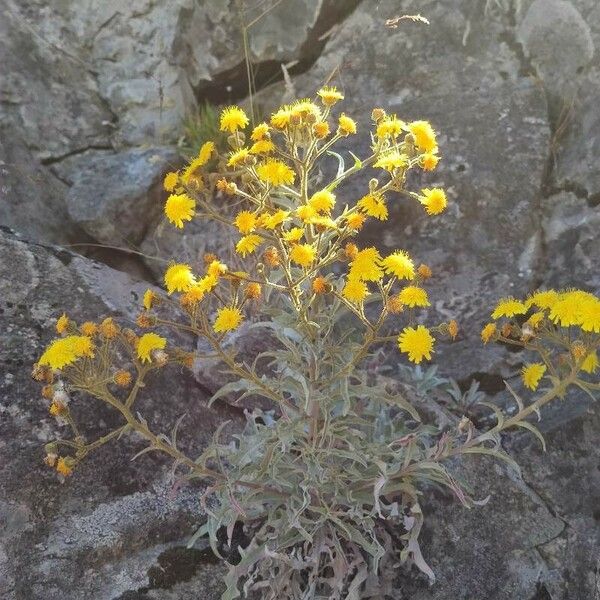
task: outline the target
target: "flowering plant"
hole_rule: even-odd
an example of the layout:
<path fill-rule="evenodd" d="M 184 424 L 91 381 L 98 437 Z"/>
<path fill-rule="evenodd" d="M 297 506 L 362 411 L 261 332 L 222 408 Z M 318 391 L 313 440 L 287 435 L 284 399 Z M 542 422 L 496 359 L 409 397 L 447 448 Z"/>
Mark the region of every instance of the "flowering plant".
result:
<path fill-rule="evenodd" d="M 220 125 L 232 150 L 223 157 L 208 140 L 184 170 L 167 174 L 165 216 L 178 229 L 195 217 L 228 223 L 239 234 L 232 260 L 206 255 L 203 266 L 171 263 L 164 276 L 166 294 L 147 290 L 137 325 L 150 330 L 141 335 L 109 319 L 77 325 L 64 314 L 57 322 L 58 339 L 51 343 L 34 368 L 34 377 L 44 382 L 51 413 L 72 427 L 73 437 L 48 444 L 46 462 L 65 478 L 90 451 L 127 432 L 138 433 L 152 449 L 172 456 L 178 476 L 208 482 L 202 498 L 208 520 L 193 538 L 206 533 L 218 555 L 222 531 L 231 546 L 235 526 L 243 525 L 248 541 L 229 568 L 223 600 L 259 592 L 264 599 L 365 598 L 386 593 L 397 561 L 409 561 L 434 579 L 417 542 L 424 519 L 419 498 L 433 485 L 448 487 L 467 508 L 477 504 L 450 469 L 452 457 L 470 454 L 493 455 L 517 467 L 501 446 L 501 433 L 512 427 L 526 429 L 544 441 L 536 426 L 524 419 L 575 385 L 593 396 L 600 386 L 592 380 L 598 366 L 597 350 L 600 344 L 600 299 L 583 291 L 538 291 L 525 300 L 502 299 L 482 332 L 482 340 L 516 344 L 540 357 L 523 368 L 523 384 L 534 392 L 543 383 L 545 390 L 528 402 L 511 389 L 517 408 L 510 417 L 492 404 L 485 404 L 497 418 L 490 430 L 479 433 L 466 417 L 443 433 L 423 420 L 416 401 L 363 369 L 381 346 L 393 341 L 412 364 L 432 359 L 436 336 L 457 336 L 456 321 L 425 327 L 420 310 L 431 305 L 425 287 L 432 270 L 416 263 L 404 248 L 384 256 L 374 247 L 360 248 L 354 240 L 367 219 L 387 220 L 389 195 L 398 194 L 418 201 L 431 217 L 442 213 L 448 203 L 443 189 L 405 190 L 407 174 L 411 169 L 434 170 L 439 159 L 435 132 L 427 121 L 405 122 L 381 109 L 373 110 L 372 154 L 349 165 L 332 148 L 340 140 L 356 134 L 356 122 L 346 114 L 332 115 L 342 96 L 335 88 L 322 88 L 315 101 L 302 100 L 281 108 L 247 135 L 248 118 L 242 109 L 233 106 L 222 111 Z M 198 361 L 217 359 L 230 379 L 210 401 L 226 396 L 251 400 L 245 430 L 231 440 L 221 440 L 220 430 L 201 456 L 188 456 L 178 448 L 176 430 L 169 436 L 152 432 L 136 406 L 150 372 L 177 364 L 192 369 Z M 84 392 L 111 406 L 122 416 L 122 426 L 91 442 L 79 430 L 68 401 L 72 392 Z M 360 200 L 349 202 L 338 198 L 340 184 L 369 167 L 377 171 Z M 268 332 L 268 346 L 254 356 L 238 354 L 235 330 Z M 194 337 L 199 345 L 178 346 L 156 331 L 172 329 Z M 338 158 L 338 172 L 324 185 L 318 168 L 327 155 Z M 390 330 L 390 316 L 406 320 L 401 332 Z M 263 314 L 263 320 L 248 317 L 250 312 Z"/>

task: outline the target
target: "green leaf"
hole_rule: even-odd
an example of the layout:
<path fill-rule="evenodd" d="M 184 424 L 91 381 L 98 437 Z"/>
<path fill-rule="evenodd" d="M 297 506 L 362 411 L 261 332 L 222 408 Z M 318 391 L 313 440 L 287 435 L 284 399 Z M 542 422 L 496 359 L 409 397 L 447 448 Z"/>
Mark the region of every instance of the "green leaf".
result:
<path fill-rule="evenodd" d="M 532 433 L 537 437 L 541 444 L 544 452 L 546 451 L 546 447 L 545 440 L 542 434 L 539 429 L 532 424 L 526 421 L 518 421 L 514 425 L 526 429 Z"/>

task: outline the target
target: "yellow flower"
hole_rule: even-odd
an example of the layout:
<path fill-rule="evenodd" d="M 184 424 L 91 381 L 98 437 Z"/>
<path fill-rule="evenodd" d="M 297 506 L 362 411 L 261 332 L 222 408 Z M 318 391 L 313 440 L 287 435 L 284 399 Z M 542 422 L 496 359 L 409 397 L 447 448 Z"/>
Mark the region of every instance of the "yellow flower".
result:
<path fill-rule="evenodd" d="M 309 205 L 314 208 L 316 212 L 330 214 L 335 205 L 336 196 L 331 192 L 327 190 L 320 190 L 312 195 L 308 202 Z"/>
<path fill-rule="evenodd" d="M 422 168 L 426 171 L 431 171 L 435 169 L 440 159 L 435 153 L 436 148 L 433 152 L 426 153 L 421 156 L 421 164 Z"/>
<path fill-rule="evenodd" d="M 546 314 L 542 311 L 540 311 L 535 313 L 525 322 L 533 329 L 537 329 L 540 324 L 544 319 Z"/>
<path fill-rule="evenodd" d="M 255 142 L 250 149 L 251 154 L 267 154 L 274 151 L 275 147 L 274 143 L 270 140 L 260 140 Z"/>
<path fill-rule="evenodd" d="M 269 133 L 269 128 L 268 124 L 263 122 L 256 126 L 253 130 L 251 136 L 252 141 L 256 142 L 264 140 L 265 136 Z"/>
<path fill-rule="evenodd" d="M 496 333 L 496 324 L 492 323 L 488 323 L 490 324 L 486 324 L 481 333 L 481 338 L 483 343 L 487 344 L 490 340 Z"/>
<path fill-rule="evenodd" d="M 170 192 L 174 191 L 178 184 L 179 178 L 179 174 L 176 172 L 168 172 L 165 176 L 163 182 L 163 187 L 165 191 Z"/>
<path fill-rule="evenodd" d="M 150 310 L 154 301 L 156 297 L 155 293 L 150 289 L 147 289 L 144 294 L 143 299 L 143 305 L 146 310 Z"/>
<path fill-rule="evenodd" d="M 190 162 L 184 170 L 183 174 L 181 179 L 184 185 L 188 186 L 192 186 L 196 188 L 200 188 L 202 184 L 201 168 L 203 165 L 202 161 L 198 158 L 196 158 Z"/>
<path fill-rule="evenodd" d="M 87 322 L 82 323 L 79 329 L 84 336 L 90 337 L 94 336 L 97 332 L 98 328 L 95 323 L 90 321 L 85 321 Z"/>
<path fill-rule="evenodd" d="M 270 215 L 264 215 L 263 227 L 268 230 L 272 230 L 283 223 L 289 216 L 290 212 L 280 209 L 274 213 Z"/>
<path fill-rule="evenodd" d="M 402 131 L 405 126 L 405 123 L 397 118 L 395 115 L 380 120 L 377 126 L 376 133 L 377 137 L 381 138 L 385 138 L 387 136 L 397 137 Z"/>
<path fill-rule="evenodd" d="M 348 300 L 352 302 L 360 303 L 367 297 L 368 293 L 368 288 L 366 284 L 362 281 L 351 277 L 349 277 L 342 291 L 342 295 Z"/>
<path fill-rule="evenodd" d="M 374 194 L 368 194 L 359 200 L 357 204 L 358 208 L 369 216 L 379 219 L 381 221 L 387 220 L 388 216 L 388 211 L 384 196 L 381 194 L 376 193 Z"/>
<path fill-rule="evenodd" d="M 230 153 L 230 156 L 226 166 L 234 167 L 245 163 L 249 155 L 249 149 L 245 148 L 240 149 Z"/>
<path fill-rule="evenodd" d="M 352 213 L 346 217 L 347 224 L 350 229 L 357 231 L 361 229 L 364 224 L 366 220 L 366 216 L 360 213 Z"/>
<path fill-rule="evenodd" d="M 417 271 L 418 275 L 423 279 L 428 279 L 432 277 L 432 272 L 431 268 L 427 265 L 426 264 L 422 264 L 418 267 Z"/>
<path fill-rule="evenodd" d="M 317 212 L 312 206 L 308 205 L 302 205 L 297 208 L 296 213 L 298 217 L 304 222 L 310 222 L 310 220 L 317 216 Z"/>
<path fill-rule="evenodd" d="M 313 125 L 313 131 L 315 135 L 318 139 L 322 139 L 329 135 L 330 131 L 329 124 L 324 121 L 319 121 Z"/>
<path fill-rule="evenodd" d="M 38 362 L 39 365 L 47 365 L 53 369 L 60 369 L 70 364 L 83 357 L 94 357 L 94 347 L 91 339 L 86 336 L 68 336 L 53 341 L 40 358 Z"/>
<path fill-rule="evenodd" d="M 391 172 L 398 168 L 402 168 L 406 167 L 408 163 L 408 156 L 396 150 L 392 150 L 381 154 L 378 159 L 374 164 L 374 168 L 381 168 L 389 172 Z"/>
<path fill-rule="evenodd" d="M 121 387 L 128 387 L 132 381 L 132 377 L 131 373 L 125 370 L 118 370 L 113 377 L 113 382 L 117 385 Z"/>
<path fill-rule="evenodd" d="M 355 259 L 358 255 L 359 251 L 357 246 L 353 243 L 352 242 L 348 242 L 345 247 L 344 249 L 344 253 L 347 259 L 351 261 Z"/>
<path fill-rule="evenodd" d="M 306 268 L 312 264 L 314 260 L 316 252 L 315 248 L 309 244 L 296 244 L 291 248 L 290 253 L 290 258 L 292 262 Z"/>
<path fill-rule="evenodd" d="M 196 281 L 189 265 L 185 264 L 172 264 L 167 270 L 164 277 L 165 285 L 169 294 L 171 294 L 176 291 L 181 292 L 187 291 Z"/>
<path fill-rule="evenodd" d="M 415 145 L 424 152 L 432 152 L 437 146 L 436 135 L 430 123 L 426 121 L 415 121 L 408 124 L 408 129 L 415 139 Z"/>
<path fill-rule="evenodd" d="M 580 308 L 581 298 L 576 294 L 572 292 L 567 292 L 561 294 L 557 300 L 552 306 L 550 310 L 550 319 L 555 323 L 559 324 L 563 327 L 567 327 L 580 324 Z"/>
<path fill-rule="evenodd" d="M 257 220 L 256 216 L 252 213 L 248 211 L 242 211 L 238 213 L 234 221 L 235 225 L 242 234 L 247 234 L 251 232 L 255 229 L 257 224 Z"/>
<path fill-rule="evenodd" d="M 431 189 L 422 189 L 421 192 L 422 196 L 419 197 L 420 203 L 425 206 L 428 214 L 431 215 L 436 215 L 443 212 L 447 205 L 447 199 L 444 190 L 437 188 Z"/>
<path fill-rule="evenodd" d="M 152 358 L 151 353 L 156 350 L 163 350 L 166 345 L 166 339 L 154 333 L 146 333 L 140 337 L 137 346 L 137 355 L 141 362 L 151 362 Z"/>
<path fill-rule="evenodd" d="M 337 224 L 334 220 L 327 216 L 320 216 L 316 216 L 311 218 L 308 222 L 316 227 L 318 232 L 322 228 L 329 229 L 333 229 L 337 228 Z"/>
<path fill-rule="evenodd" d="M 257 167 L 256 171 L 261 181 L 268 183 L 274 186 L 283 185 L 288 185 L 293 183 L 295 178 L 295 173 L 290 167 L 281 161 L 273 159 L 270 159 Z"/>
<path fill-rule="evenodd" d="M 321 111 L 318 106 L 308 99 L 301 99 L 303 100 L 298 100 L 291 105 L 290 109 L 292 118 L 299 119 L 305 119 L 310 116 L 312 117 L 312 122 L 322 119 Z"/>
<path fill-rule="evenodd" d="M 581 366 L 581 370 L 585 372 L 590 374 L 594 374 L 598 367 L 600 363 L 596 352 L 594 351 L 587 355 L 583 362 Z"/>
<path fill-rule="evenodd" d="M 199 151 L 197 159 L 200 165 L 205 165 L 210 159 L 215 149 L 215 144 L 211 141 L 206 141 L 202 146 Z"/>
<path fill-rule="evenodd" d="M 357 129 L 356 124 L 354 120 L 343 113 L 339 116 L 338 123 L 338 132 L 343 136 L 347 136 L 352 134 L 356 134 Z"/>
<path fill-rule="evenodd" d="M 290 243 L 294 243 L 299 241 L 303 237 L 304 233 L 303 229 L 299 227 L 295 227 L 290 230 L 283 233 L 283 238 L 286 242 Z"/>
<path fill-rule="evenodd" d="M 195 200 L 191 198 L 186 194 L 171 194 L 166 201 L 164 211 L 168 220 L 178 228 L 183 228 L 184 221 L 191 221 L 195 214 Z"/>
<path fill-rule="evenodd" d="M 67 459 L 62 457 L 58 459 L 56 466 L 56 471 L 64 477 L 68 477 L 72 472 L 72 467 Z"/>
<path fill-rule="evenodd" d="M 263 239 L 262 237 L 256 234 L 250 234 L 241 238 L 236 245 L 236 252 L 243 257 L 254 252 L 258 246 L 262 243 Z"/>
<path fill-rule="evenodd" d="M 206 272 L 209 277 L 217 279 L 221 276 L 227 273 L 228 269 L 227 265 L 219 261 L 220 260 L 215 259 L 210 262 L 207 267 Z"/>
<path fill-rule="evenodd" d="M 232 106 L 223 110 L 220 117 L 220 131 L 228 131 L 232 133 L 241 128 L 245 128 L 249 122 L 249 119 L 243 110 L 236 106 Z"/>
<path fill-rule="evenodd" d="M 529 297 L 525 303 L 526 307 L 529 308 L 534 305 L 541 309 L 548 309 L 552 307 L 556 302 L 559 298 L 559 294 L 554 290 L 538 290 L 533 294 Z"/>
<path fill-rule="evenodd" d="M 382 266 L 387 274 L 391 274 L 400 279 L 407 279 L 409 280 L 414 279 L 415 275 L 414 263 L 406 251 L 399 250 L 388 256 L 382 261 Z"/>
<path fill-rule="evenodd" d="M 65 332 L 68 328 L 69 324 L 69 320 L 66 314 L 63 313 L 58 319 L 56 323 L 56 330 L 58 334 L 61 334 Z"/>
<path fill-rule="evenodd" d="M 408 354 L 408 359 L 412 362 L 419 364 L 424 358 L 431 361 L 431 354 L 433 350 L 434 339 L 428 329 L 419 324 L 416 328 L 410 327 L 406 327 L 401 333 L 398 338 L 398 344 L 400 351 Z"/>
<path fill-rule="evenodd" d="M 292 115 L 292 109 L 288 106 L 283 106 L 276 112 L 271 116 L 271 125 L 278 129 L 284 129 L 289 126 Z"/>
<path fill-rule="evenodd" d="M 546 371 L 546 366 L 541 363 L 530 363 L 523 367 L 521 376 L 524 384 L 529 390 L 535 391 L 537 388 L 541 379 Z"/>
<path fill-rule="evenodd" d="M 331 106 L 340 101 L 344 99 L 344 96 L 334 87 L 323 86 L 317 93 L 321 100 L 325 106 Z"/>
<path fill-rule="evenodd" d="M 106 339 L 112 339 L 116 337 L 119 333 L 119 329 L 118 325 L 114 323 L 113 319 L 109 317 L 103 320 L 100 325 L 99 328 L 101 335 Z"/>
<path fill-rule="evenodd" d="M 494 320 L 504 317 L 512 317 L 516 315 L 527 313 L 527 308 L 524 303 L 511 297 L 507 297 L 500 300 L 497 305 L 491 316 Z"/>
<path fill-rule="evenodd" d="M 358 252 L 350 265 L 349 278 L 364 281 L 378 281 L 382 279 L 383 275 L 383 270 L 380 265 L 381 257 L 376 249 L 372 247 Z"/>
<path fill-rule="evenodd" d="M 239 326 L 242 320 L 242 315 L 240 310 L 235 307 L 223 307 L 218 311 L 216 320 L 213 325 L 213 330 L 218 333 L 234 330 Z"/>
<path fill-rule="evenodd" d="M 426 290 L 417 286 L 407 286 L 400 291 L 399 298 L 402 303 L 410 307 L 425 307 L 430 306 L 430 304 Z"/>

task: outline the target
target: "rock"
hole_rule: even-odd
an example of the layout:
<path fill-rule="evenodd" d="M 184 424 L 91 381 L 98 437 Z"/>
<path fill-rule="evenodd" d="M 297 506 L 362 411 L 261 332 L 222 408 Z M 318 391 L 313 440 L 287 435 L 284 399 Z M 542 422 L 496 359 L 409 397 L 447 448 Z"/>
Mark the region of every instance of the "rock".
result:
<path fill-rule="evenodd" d="M 130 435 L 91 454 L 63 485 L 43 462 L 43 445 L 60 434 L 61 428 L 49 414 L 38 384 L 30 379 L 31 366 L 53 335 L 53 320 L 64 311 L 77 321 L 114 314 L 121 323 L 133 323 L 146 284 L 133 282 L 128 276 L 59 248 L 28 243 L 4 231 L 0 232 L 0 285 L 3 291 L 0 309 L 0 329 L 3 333 L 0 360 L 0 450 L 6 458 L 0 465 L 0 596 L 9 600 L 59 600 L 63 598 L 111 600 L 126 592 L 154 585 L 150 576 L 176 548 L 182 547 L 202 519 L 197 487 L 175 486 L 170 474 L 171 462 L 155 454 L 146 454 L 132 463 L 129 459 L 144 446 Z M 182 448 L 195 453 L 206 444 L 219 424 L 230 419 L 234 428 L 240 424 L 241 413 L 216 402 L 210 410 L 205 406 L 206 394 L 193 378 L 175 369 L 154 380 L 140 400 L 139 410 L 154 430 L 168 432 L 182 414 L 186 413 L 178 440 Z M 87 398 L 73 400 L 79 423 L 91 440 L 119 424 L 115 413 Z M 213 568 L 213 589 L 217 589 L 221 578 Z M 184 582 L 188 574 L 170 575 Z M 217 594 L 205 598 L 217 600 Z"/>
<path fill-rule="evenodd" d="M 96 240 L 103 243 L 117 245 L 138 244 L 161 213 L 165 201 L 162 185 L 163 176 L 169 170 L 177 169 L 180 162 L 177 152 L 171 148 L 151 147 L 143 149 L 132 149 L 116 153 L 92 151 L 84 153 L 71 160 L 67 168 L 72 181 L 66 200 L 70 218 Z"/>

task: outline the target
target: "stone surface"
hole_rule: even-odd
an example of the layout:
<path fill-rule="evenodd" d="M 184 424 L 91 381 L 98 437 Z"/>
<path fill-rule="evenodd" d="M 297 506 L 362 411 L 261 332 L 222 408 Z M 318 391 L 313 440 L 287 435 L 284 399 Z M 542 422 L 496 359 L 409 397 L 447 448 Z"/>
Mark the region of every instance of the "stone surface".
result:
<path fill-rule="evenodd" d="M 121 323 L 132 323 L 147 284 L 56 247 L 33 245 L 4 231 L 0 233 L 0 286 L 3 292 L 0 308 L 0 329 L 3 341 L 0 351 L 0 493 L 0 597 L 7 600 L 112 599 L 126 592 L 160 585 L 155 572 L 174 549 L 185 547 L 186 539 L 202 519 L 198 487 L 179 487 L 170 477 L 170 461 L 149 453 L 130 463 L 130 458 L 143 447 L 139 440 L 129 436 L 90 455 L 63 485 L 43 463 L 43 445 L 60 434 L 60 427 L 49 414 L 38 384 L 30 379 L 31 366 L 52 336 L 53 320 L 64 310 L 77 321 L 114 314 Z M 192 378 L 171 370 L 169 374 L 155 380 L 141 399 L 139 409 L 153 429 L 169 428 L 185 413 L 179 440 L 183 448 L 194 451 L 201 448 L 224 419 L 239 423 L 240 412 L 217 404 L 210 410 L 205 406 L 206 392 Z M 113 412 L 83 397 L 73 403 L 82 428 L 92 440 L 120 423 Z M 191 572 L 206 561 L 181 549 L 176 552 L 192 561 Z M 218 587 L 221 575 L 213 569 L 213 587 Z M 174 579 L 185 581 L 188 575 L 186 570 Z M 210 570 L 203 575 L 206 581 L 211 580 Z"/>
<path fill-rule="evenodd" d="M 138 245 L 162 212 L 165 194 L 162 185 L 163 175 L 170 170 L 176 170 L 181 161 L 176 151 L 170 148 L 152 147 L 114 152 L 89 151 L 72 158 L 63 167 L 72 176 L 71 186 L 66 197 L 67 206 L 70 218 L 94 239 L 105 244 L 122 245 Z"/>

